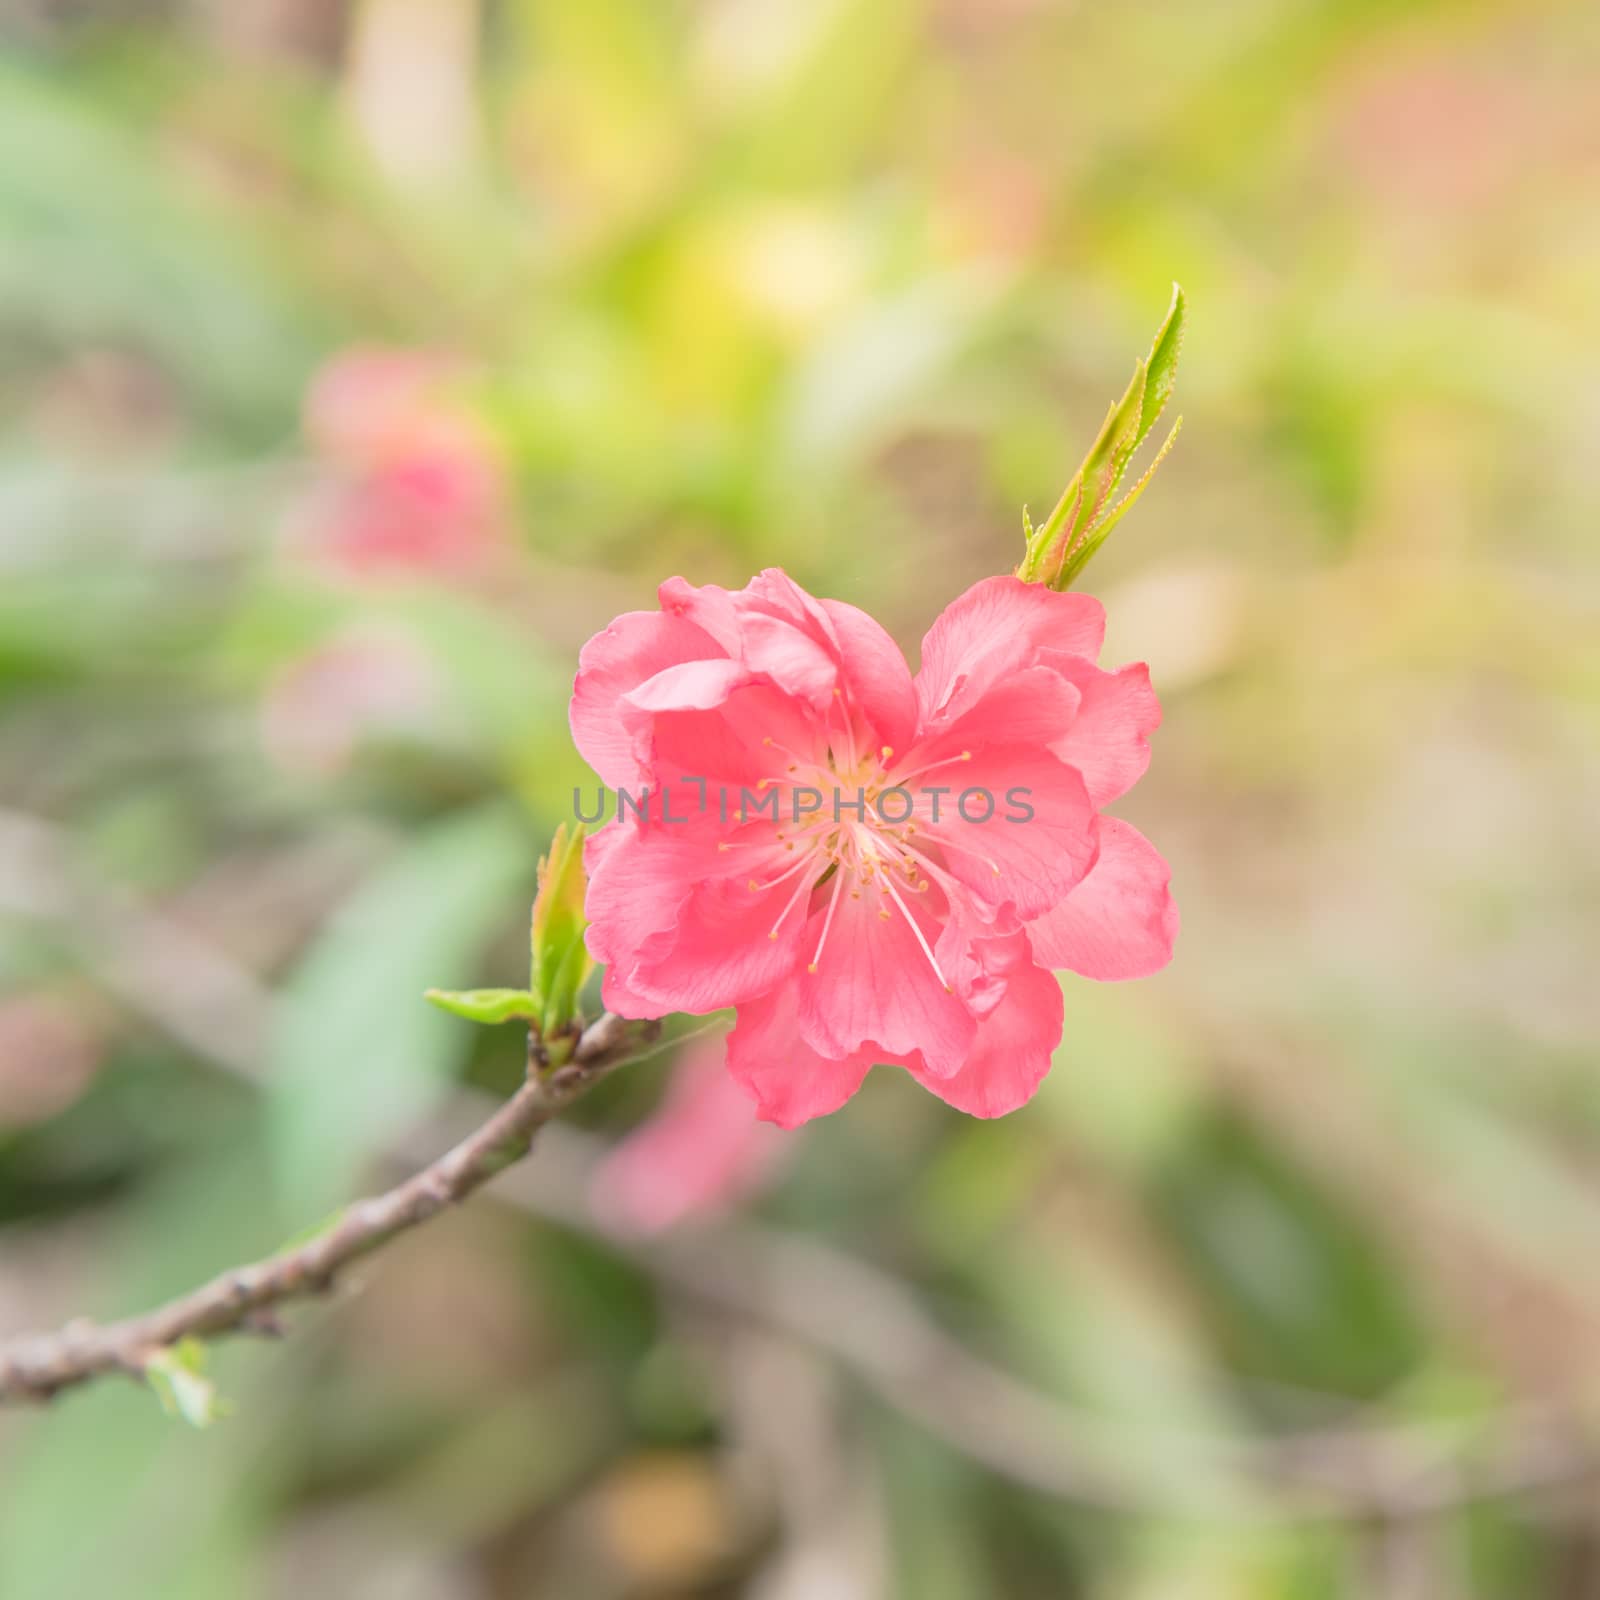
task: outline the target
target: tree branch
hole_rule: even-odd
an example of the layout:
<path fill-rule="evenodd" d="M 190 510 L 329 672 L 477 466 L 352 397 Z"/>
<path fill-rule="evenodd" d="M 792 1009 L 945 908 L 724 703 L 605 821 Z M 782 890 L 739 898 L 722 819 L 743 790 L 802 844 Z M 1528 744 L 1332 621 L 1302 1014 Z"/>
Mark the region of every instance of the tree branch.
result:
<path fill-rule="evenodd" d="M 215 1335 L 268 1327 L 271 1310 L 284 1302 L 327 1292 L 341 1270 L 467 1197 L 527 1154 L 537 1131 L 623 1061 L 639 1036 L 637 1027 L 608 1012 L 583 1032 L 566 1064 L 531 1073 L 521 1088 L 451 1149 L 392 1190 L 349 1204 L 330 1228 L 274 1255 L 225 1272 L 192 1291 L 148 1313 L 104 1325 L 79 1319 L 50 1334 L 25 1336 L 0 1346 L 0 1403 L 46 1401 L 62 1390 L 109 1371 L 142 1378 L 153 1356 L 186 1337 Z"/>

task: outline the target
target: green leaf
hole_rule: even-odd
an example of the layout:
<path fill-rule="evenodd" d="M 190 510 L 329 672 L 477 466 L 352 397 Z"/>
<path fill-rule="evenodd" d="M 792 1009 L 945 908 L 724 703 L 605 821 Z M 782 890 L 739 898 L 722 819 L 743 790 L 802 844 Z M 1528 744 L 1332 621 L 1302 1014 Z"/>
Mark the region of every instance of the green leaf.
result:
<path fill-rule="evenodd" d="M 1175 283 L 1170 307 L 1154 338 L 1149 355 L 1136 364 L 1134 375 L 1121 399 L 1111 407 L 1087 455 L 1044 524 L 1034 530 L 1025 518 L 1025 552 L 1016 574 L 1028 582 L 1042 582 L 1055 589 L 1066 589 L 1143 491 L 1177 435 L 1176 425 L 1135 488 L 1119 502 L 1115 498 L 1132 460 L 1165 409 L 1173 391 L 1182 344 L 1186 304 L 1182 289 Z"/>
<path fill-rule="evenodd" d="M 174 1345 L 158 1350 L 145 1361 L 144 1372 L 147 1381 L 168 1415 L 185 1421 L 195 1428 L 205 1428 L 229 1412 L 229 1407 L 218 1394 L 214 1383 L 204 1375 L 207 1353 L 205 1346 L 197 1339 L 187 1338 Z"/>
<path fill-rule="evenodd" d="M 538 998 L 530 991 L 506 988 L 490 988 L 459 991 L 434 989 L 426 990 L 425 998 L 440 1009 L 474 1022 L 491 1025 L 520 1019 L 538 1021 L 541 1014 Z"/>
<path fill-rule="evenodd" d="M 1185 326 L 1186 300 L 1181 287 L 1174 282 L 1172 300 L 1166 317 L 1156 335 L 1148 358 L 1137 445 L 1142 443 L 1152 430 L 1174 391 Z"/>
<path fill-rule="evenodd" d="M 538 890 L 532 910 L 530 940 L 531 950 L 530 989 L 536 1000 L 541 1037 L 548 1043 L 567 1031 L 576 1016 L 579 993 L 594 967 L 584 941 L 587 881 L 583 860 L 584 827 L 579 823 L 569 833 L 564 823 L 555 832 L 548 854 L 540 861 Z"/>

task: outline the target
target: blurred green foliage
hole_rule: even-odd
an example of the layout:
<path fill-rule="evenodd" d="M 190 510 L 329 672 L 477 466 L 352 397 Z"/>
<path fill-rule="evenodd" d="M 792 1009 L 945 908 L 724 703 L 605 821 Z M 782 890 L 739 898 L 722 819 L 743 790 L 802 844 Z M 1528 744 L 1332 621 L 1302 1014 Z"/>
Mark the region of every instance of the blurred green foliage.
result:
<path fill-rule="evenodd" d="M 12 1 L 0 19 L 0 1332 L 144 1305 L 315 1222 L 461 1082 L 502 1093 L 524 1070 L 518 1029 L 473 1030 L 422 1003 L 425 985 L 521 982 L 535 863 L 584 778 L 564 718 L 578 645 L 670 573 L 736 585 L 767 563 L 875 611 L 908 646 L 955 591 L 1018 560 L 1018 507 L 1051 505 L 1178 278 L 1190 295 L 1181 445 L 1090 574 L 1111 615 L 1110 659 L 1148 659 L 1167 712 L 1152 771 L 1125 808 L 1171 859 L 1186 928 L 1170 972 L 1129 988 L 1069 982 L 1066 1040 L 1037 1103 L 997 1125 L 966 1122 L 884 1071 L 847 1111 L 794 1137 L 743 1212 L 888 1273 L 926 1319 L 1088 1421 L 1130 1471 L 1121 1506 L 1061 1498 L 909 1417 L 833 1361 L 682 1292 L 667 1241 L 626 1251 L 581 1224 L 535 1221 L 488 1198 L 386 1255 L 350 1302 L 305 1313 L 284 1345 L 224 1344 L 211 1361 L 235 1414 L 197 1435 L 131 1386 L 106 1383 L 0 1426 L 0 1597 L 688 1595 L 1233 1597 L 1589 1595 L 1595 1586 L 1593 1489 L 1490 1492 L 1530 1413 L 1581 1441 L 1600 1328 L 1596 1002 L 1600 512 L 1594 7 L 1554 0 L 1259 0 L 1090 7 L 1031 0 L 234 0 Z M 1383 1518 L 1301 1515 L 1288 1483 L 1230 1469 L 1214 1449 L 1360 1424 L 1446 1439 L 1486 1481 L 1487 1505 Z M 650 1114 L 670 1066 L 659 1061 L 608 1082 L 579 1120 L 609 1142 Z"/>

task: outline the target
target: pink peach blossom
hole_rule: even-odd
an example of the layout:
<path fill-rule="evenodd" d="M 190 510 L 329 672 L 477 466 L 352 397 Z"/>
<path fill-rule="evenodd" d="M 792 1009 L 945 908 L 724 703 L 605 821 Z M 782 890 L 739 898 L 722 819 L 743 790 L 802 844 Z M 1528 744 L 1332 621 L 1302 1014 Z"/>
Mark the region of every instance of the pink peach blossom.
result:
<path fill-rule="evenodd" d="M 356 468 L 372 466 L 407 451 L 416 432 L 438 414 L 443 391 L 458 371 L 459 364 L 440 351 L 356 345 L 333 356 L 315 375 L 305 395 L 303 423 L 307 437 L 322 458 Z"/>
<path fill-rule="evenodd" d="M 300 512 L 295 542 L 314 557 L 361 577 L 387 572 L 456 571 L 478 564 L 503 532 L 505 489 L 502 468 L 486 430 L 449 392 L 457 367 L 448 357 L 433 352 L 355 348 L 333 359 L 314 380 L 305 403 L 305 432 L 324 470 L 317 490 Z"/>
<path fill-rule="evenodd" d="M 67 1110 L 89 1089 L 104 1059 L 106 1042 L 100 1026 L 62 994 L 41 990 L 0 996 L 0 1133 L 42 1122 Z"/>
<path fill-rule="evenodd" d="M 916 678 L 883 628 L 854 606 L 810 596 L 779 570 L 766 570 L 738 593 L 673 578 L 660 587 L 660 611 L 624 614 L 583 648 L 570 713 L 576 743 L 607 786 L 650 800 L 589 839 L 588 947 L 606 967 L 605 1003 L 629 1018 L 738 1007 L 727 1063 L 766 1119 L 791 1127 L 843 1105 L 874 1063 L 899 1065 L 951 1105 L 979 1116 L 998 1116 L 1026 1102 L 1044 1075 L 1062 1032 L 1063 998 L 1053 967 L 1107 980 L 1148 975 L 1169 960 L 1177 925 L 1164 860 L 1132 826 L 1098 814 L 1142 775 L 1160 713 L 1144 666 L 1102 671 L 1103 610 L 1094 599 L 1002 577 L 979 582 L 947 608 L 926 636 Z M 955 798 L 962 792 L 1026 800 L 984 820 L 971 819 Z M 829 796 L 821 811 L 792 820 L 805 789 Z M 910 813 L 898 798 L 887 821 L 875 805 L 891 786 L 910 794 Z M 743 802 L 775 791 L 779 821 Z"/>
<path fill-rule="evenodd" d="M 623 1232 L 651 1235 L 690 1219 L 718 1214 L 744 1199 L 770 1179 L 785 1153 L 783 1135 L 757 1119 L 755 1106 L 725 1070 L 722 1044 L 704 1041 L 692 1047 L 675 1068 L 664 1099 L 652 1116 L 624 1137 L 599 1165 L 591 1186 L 592 1205 L 600 1217 Z"/>

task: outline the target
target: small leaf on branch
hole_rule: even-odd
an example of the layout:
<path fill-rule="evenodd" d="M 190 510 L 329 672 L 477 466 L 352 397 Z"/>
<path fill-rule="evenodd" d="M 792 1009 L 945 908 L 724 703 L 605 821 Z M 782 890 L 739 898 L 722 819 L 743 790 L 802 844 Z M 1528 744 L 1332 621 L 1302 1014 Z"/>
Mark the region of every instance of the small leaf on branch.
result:
<path fill-rule="evenodd" d="M 185 1338 L 174 1345 L 157 1350 L 144 1361 L 143 1369 L 146 1380 L 167 1414 L 183 1420 L 196 1428 L 205 1428 L 229 1413 L 231 1408 L 218 1395 L 215 1385 L 204 1373 L 207 1356 L 206 1346 L 196 1338 Z"/>
<path fill-rule="evenodd" d="M 1148 469 L 1126 496 L 1116 499 L 1131 462 L 1161 416 L 1173 392 L 1182 344 L 1186 303 L 1181 287 L 1175 284 L 1170 308 L 1154 339 L 1149 355 L 1137 363 L 1133 378 L 1120 401 L 1110 408 L 1092 447 L 1046 521 L 1035 530 L 1025 515 L 1025 553 L 1016 576 L 1060 590 L 1066 590 L 1143 490 L 1177 435 L 1176 425 Z"/>
<path fill-rule="evenodd" d="M 438 1008 L 477 1023 L 488 1025 L 499 1024 L 514 1020 L 538 1022 L 542 1010 L 537 996 L 528 990 L 505 988 L 489 988 L 461 991 L 451 991 L 434 988 L 425 991 L 425 998 Z"/>

